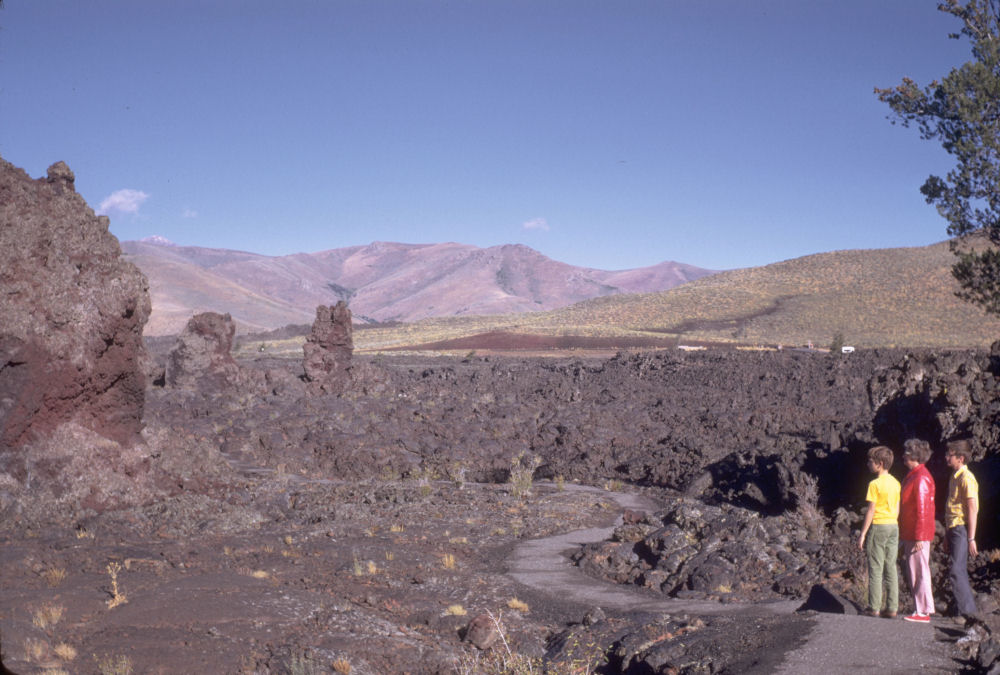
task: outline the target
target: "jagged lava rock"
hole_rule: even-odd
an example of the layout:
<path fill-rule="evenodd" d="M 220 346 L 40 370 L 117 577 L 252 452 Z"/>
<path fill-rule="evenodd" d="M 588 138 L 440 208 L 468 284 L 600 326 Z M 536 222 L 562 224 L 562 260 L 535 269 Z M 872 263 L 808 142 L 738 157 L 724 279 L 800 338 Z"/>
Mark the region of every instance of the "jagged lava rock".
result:
<path fill-rule="evenodd" d="M 345 302 L 341 301 L 333 307 L 323 305 L 317 306 L 316 315 L 311 332 L 303 346 L 304 354 L 303 365 L 307 381 L 317 383 L 323 391 L 332 391 L 341 388 L 347 377 L 353 353 L 353 338 L 351 313 Z"/>
<path fill-rule="evenodd" d="M 45 179 L 32 180 L 25 172 L 0 158 L 0 411 L 0 447 L 13 450 L 71 420 L 117 442 L 132 443 L 141 429 L 144 393 L 142 330 L 151 310 L 147 281 L 137 267 L 122 260 L 118 240 L 108 231 L 108 217 L 97 216 L 75 190 L 73 172 L 62 161 L 51 166 Z M 15 475 L 23 474 L 23 461 L 15 454 L 7 456 L 6 469 Z"/>
<path fill-rule="evenodd" d="M 213 312 L 205 312 L 191 318 L 167 357 L 165 372 L 166 385 L 173 387 L 195 387 L 203 378 L 211 378 L 228 382 L 234 382 L 239 372 L 239 366 L 231 355 L 231 351 L 236 328 L 230 314 L 221 314 Z"/>
<path fill-rule="evenodd" d="M 868 386 L 872 407 L 877 411 L 873 427 L 880 440 L 891 447 L 900 447 L 905 438 L 916 437 L 928 440 L 936 451 L 943 448 L 947 440 L 966 435 L 972 439 L 973 459 L 979 460 L 986 456 L 995 456 L 1000 437 L 1000 341 L 992 345 L 991 352 L 948 351 L 908 353 L 895 365 L 881 371 L 871 378 Z"/>

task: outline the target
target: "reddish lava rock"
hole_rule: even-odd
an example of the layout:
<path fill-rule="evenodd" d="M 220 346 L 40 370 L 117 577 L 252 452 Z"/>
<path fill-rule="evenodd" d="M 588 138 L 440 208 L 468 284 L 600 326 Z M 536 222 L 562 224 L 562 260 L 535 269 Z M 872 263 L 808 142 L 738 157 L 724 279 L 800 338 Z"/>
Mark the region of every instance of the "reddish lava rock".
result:
<path fill-rule="evenodd" d="M 121 260 L 118 240 L 108 231 L 109 219 L 94 214 L 74 188 L 74 174 L 62 161 L 51 166 L 45 179 L 33 180 L 23 171 L 0 158 L 0 285 L 5 290 L 0 296 L 0 417 L 0 445 L 16 453 L 7 457 L 9 473 L 24 478 L 24 462 L 15 451 L 26 442 L 71 420 L 106 437 L 125 444 L 135 440 L 142 426 L 145 378 L 142 363 L 146 354 L 141 332 L 151 309 L 146 279 L 134 265 Z"/>

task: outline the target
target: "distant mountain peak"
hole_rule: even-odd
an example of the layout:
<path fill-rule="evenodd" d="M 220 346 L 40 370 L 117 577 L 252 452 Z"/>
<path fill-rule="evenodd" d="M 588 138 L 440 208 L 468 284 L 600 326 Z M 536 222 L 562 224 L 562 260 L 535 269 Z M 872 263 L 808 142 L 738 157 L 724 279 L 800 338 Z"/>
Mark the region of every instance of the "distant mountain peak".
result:
<path fill-rule="evenodd" d="M 165 237 L 158 235 L 153 235 L 139 240 L 140 242 L 145 243 L 164 246 L 178 246 L 176 244 Z"/>
<path fill-rule="evenodd" d="M 379 241 L 365 245 L 325 251 L 318 254 L 300 253 L 290 256 L 265 256 L 229 250 L 176 245 L 156 235 L 138 242 L 122 242 L 122 249 L 145 272 L 153 292 L 153 312 L 145 334 L 178 334 L 192 313 L 207 311 L 230 313 L 241 330 L 266 330 L 310 320 L 318 306 L 349 299 L 353 315 L 369 321 L 413 321 L 436 316 L 481 315 L 550 310 L 602 295 L 661 291 L 711 272 L 672 264 L 614 272 L 578 267 L 558 262 L 521 243 L 482 248 L 453 242 L 413 244 Z"/>

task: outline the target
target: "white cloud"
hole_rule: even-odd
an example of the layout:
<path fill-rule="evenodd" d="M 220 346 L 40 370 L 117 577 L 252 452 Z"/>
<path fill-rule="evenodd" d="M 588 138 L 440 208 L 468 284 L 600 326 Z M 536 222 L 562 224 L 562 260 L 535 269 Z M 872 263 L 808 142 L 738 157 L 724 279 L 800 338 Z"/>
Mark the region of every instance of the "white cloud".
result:
<path fill-rule="evenodd" d="M 193 219 L 198 217 L 198 212 L 194 210 L 189 208 L 185 208 L 182 213 L 182 217 L 188 219 Z"/>
<path fill-rule="evenodd" d="M 538 230 L 547 231 L 550 229 L 546 219 L 539 217 L 527 221 L 522 224 L 522 228 L 526 230 Z"/>
<path fill-rule="evenodd" d="M 122 189 L 114 192 L 103 200 L 97 209 L 97 213 L 101 215 L 106 215 L 112 212 L 129 213 L 136 214 L 143 202 L 150 196 L 143 191 L 130 189 Z"/>

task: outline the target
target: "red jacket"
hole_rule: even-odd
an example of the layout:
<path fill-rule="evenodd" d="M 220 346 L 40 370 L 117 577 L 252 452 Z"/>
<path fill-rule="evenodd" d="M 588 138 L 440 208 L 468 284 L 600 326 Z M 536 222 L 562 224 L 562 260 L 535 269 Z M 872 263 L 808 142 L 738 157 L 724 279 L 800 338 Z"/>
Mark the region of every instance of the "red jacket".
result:
<path fill-rule="evenodd" d="M 901 486 L 899 523 L 899 539 L 909 541 L 932 541 L 935 529 L 934 516 L 934 503 L 935 487 L 934 480 L 924 465 L 920 464 L 908 473 Z"/>

